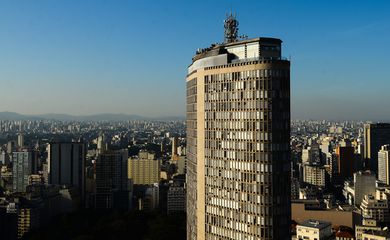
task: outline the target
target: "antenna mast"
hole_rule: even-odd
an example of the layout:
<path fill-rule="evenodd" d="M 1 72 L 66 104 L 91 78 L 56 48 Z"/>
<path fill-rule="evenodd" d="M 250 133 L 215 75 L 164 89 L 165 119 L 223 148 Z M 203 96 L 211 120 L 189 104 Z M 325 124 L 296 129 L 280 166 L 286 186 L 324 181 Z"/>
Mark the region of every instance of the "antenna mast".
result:
<path fill-rule="evenodd" d="M 224 21 L 224 31 L 225 43 L 229 43 L 236 42 L 238 38 L 238 26 L 239 24 L 237 20 L 236 19 L 236 14 L 233 15 L 231 12 L 229 15 L 227 13 L 227 17 Z"/>

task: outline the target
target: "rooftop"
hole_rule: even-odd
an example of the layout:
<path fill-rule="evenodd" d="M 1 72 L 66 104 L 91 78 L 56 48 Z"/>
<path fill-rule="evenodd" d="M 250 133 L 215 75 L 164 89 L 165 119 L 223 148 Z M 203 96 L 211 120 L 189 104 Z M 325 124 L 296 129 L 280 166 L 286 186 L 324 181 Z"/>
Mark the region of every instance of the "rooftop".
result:
<path fill-rule="evenodd" d="M 237 19 L 235 14 L 229 13 L 227 17 L 224 22 L 224 34 L 225 38 L 223 43 L 213 43 L 210 47 L 206 48 L 201 48 L 197 50 L 195 55 L 192 60 L 195 61 L 203 58 L 221 55 L 222 54 L 230 54 L 231 59 L 233 55 L 239 52 L 243 53 L 243 49 L 236 48 L 236 46 L 240 47 L 253 44 L 262 45 L 266 53 L 268 50 L 280 52 L 280 48 L 282 41 L 276 38 L 270 38 L 260 37 L 256 38 L 248 39 L 246 35 L 238 35 L 238 27 L 239 23 Z M 280 57 L 280 55 L 272 54 L 268 56 L 260 56 L 263 57 Z M 257 53 L 250 57 L 260 57 Z M 242 60 L 242 56 L 235 56 Z M 254 50 L 259 53 L 260 49 Z M 249 58 L 246 55 L 245 58 Z M 264 46 L 268 44 L 269 46 Z M 233 51 L 230 49 L 235 49 Z M 253 49 L 248 51 L 253 51 Z"/>
<path fill-rule="evenodd" d="M 299 226 L 303 226 L 312 228 L 323 229 L 332 225 L 330 224 L 332 223 L 328 222 L 319 220 L 309 219 L 297 225 Z"/>
<path fill-rule="evenodd" d="M 274 43 L 280 45 L 282 42 L 282 40 L 276 38 L 262 37 L 256 37 L 258 38 L 246 39 L 238 40 L 233 42 L 227 43 L 217 43 L 211 44 L 211 46 L 207 48 L 203 48 L 197 49 L 195 56 L 193 57 L 193 61 L 206 57 L 213 56 L 225 53 L 227 53 L 227 52 L 226 48 L 235 46 L 239 45 L 243 45 L 253 43 Z"/>

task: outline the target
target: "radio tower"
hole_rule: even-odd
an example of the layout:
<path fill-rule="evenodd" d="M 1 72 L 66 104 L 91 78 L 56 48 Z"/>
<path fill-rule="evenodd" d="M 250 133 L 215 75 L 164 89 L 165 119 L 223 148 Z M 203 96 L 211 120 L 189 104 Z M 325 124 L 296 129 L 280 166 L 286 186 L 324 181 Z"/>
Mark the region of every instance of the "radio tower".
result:
<path fill-rule="evenodd" d="M 236 15 L 231 13 L 230 13 L 224 21 L 224 27 L 225 43 L 229 43 L 236 42 L 238 38 L 238 26 L 239 24 L 237 20 L 236 19 Z"/>

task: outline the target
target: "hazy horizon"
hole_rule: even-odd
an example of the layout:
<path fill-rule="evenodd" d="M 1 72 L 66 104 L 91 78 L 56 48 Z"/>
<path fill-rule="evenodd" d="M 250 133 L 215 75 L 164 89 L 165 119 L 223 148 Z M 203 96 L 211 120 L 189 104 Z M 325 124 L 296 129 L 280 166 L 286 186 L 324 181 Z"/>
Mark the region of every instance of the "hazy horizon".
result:
<path fill-rule="evenodd" d="M 134 113 L 126 114 L 128 113 L 112 113 L 106 112 L 90 114 L 79 114 L 57 113 L 45 113 L 27 114 L 9 111 L 0 111 L 0 120 L 4 119 L 2 113 L 18 114 L 27 117 L 45 117 L 49 120 L 51 115 L 57 115 L 60 117 L 57 119 L 61 119 L 61 115 L 71 117 L 75 117 L 74 121 L 81 120 L 76 118 L 93 117 L 103 115 L 124 115 L 130 117 L 139 117 L 140 119 L 151 120 L 159 120 L 166 119 L 170 120 L 177 119 L 185 119 L 186 115 L 142 115 Z M 390 122 L 390 118 L 325 118 L 313 117 L 303 118 L 300 116 L 292 116 L 291 120 L 294 121 L 300 120 L 311 121 L 322 121 L 322 120 L 339 122 L 344 121 L 352 121 L 375 122 Z M 115 122 L 121 117 L 117 116 Z M 125 118 L 121 120 L 126 120 Z"/>
<path fill-rule="evenodd" d="M 30 115 L 35 115 L 51 113 L 77 115 L 91 115 L 104 113 L 121 114 L 134 114 L 148 117 L 165 116 L 185 116 L 185 80 L 186 70 L 196 49 L 206 47 L 223 39 L 223 20 L 229 11 L 234 10 L 240 23 L 239 33 L 254 37 L 277 37 L 283 40 L 282 56 L 291 57 L 291 100 L 292 118 L 315 119 L 352 119 L 383 120 L 390 119 L 389 96 L 390 83 L 387 69 L 390 53 L 390 18 L 388 14 L 390 2 L 378 0 L 374 3 L 350 1 L 328 1 L 324 2 L 290 1 L 267 2 L 199 1 L 195 2 L 169 1 L 160 2 L 144 1 L 140 2 L 124 1 L 57 1 L 43 0 L 38 2 L 26 1 L 0 1 L 0 76 L 2 87 L 0 98 L 0 112 L 7 111 Z"/>

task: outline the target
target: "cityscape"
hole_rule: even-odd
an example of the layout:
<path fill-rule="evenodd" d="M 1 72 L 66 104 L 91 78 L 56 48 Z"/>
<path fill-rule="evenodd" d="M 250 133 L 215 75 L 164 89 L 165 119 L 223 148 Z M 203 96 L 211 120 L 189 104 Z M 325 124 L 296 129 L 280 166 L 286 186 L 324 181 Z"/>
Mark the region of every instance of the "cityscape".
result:
<path fill-rule="evenodd" d="M 297 53 L 291 46 L 299 45 L 288 37 L 294 30 L 280 29 L 269 36 L 256 29 L 250 13 L 260 12 L 261 4 L 253 3 L 253 9 L 245 3 L 218 1 L 209 6 L 224 6 L 213 18 L 222 20 L 218 23 L 192 20 L 201 36 L 193 36 L 196 41 L 178 46 L 185 48 L 186 65 L 176 65 L 170 70 L 163 70 L 182 57 L 172 48 L 165 54 L 166 39 L 175 38 L 161 33 L 161 29 L 153 30 L 160 34 L 161 40 L 140 43 L 133 49 L 135 62 L 149 61 L 149 66 L 117 66 L 117 60 L 104 60 L 110 70 L 101 73 L 101 66 L 94 67 L 96 82 L 90 82 L 83 66 L 69 70 L 70 74 L 83 74 L 81 78 L 70 79 L 67 83 L 44 82 L 45 74 L 55 70 L 55 57 L 30 78 L 23 71 L 23 64 L 13 73 L 13 57 L 0 68 L 1 93 L 0 102 L 0 239 L 46 239 L 235 240 L 286 239 L 307 240 L 390 240 L 390 121 L 388 83 L 380 83 L 390 75 L 385 71 L 382 80 L 367 79 L 379 88 L 373 92 L 368 88 L 355 92 L 359 74 L 365 79 L 365 70 L 352 68 L 360 74 L 349 72 L 353 65 L 341 66 L 346 83 L 329 82 L 335 86 L 334 95 L 320 80 L 334 75 L 326 71 L 318 73 L 318 79 L 310 79 L 298 84 L 294 82 L 307 73 L 301 69 L 305 62 L 310 69 L 312 58 Z M 179 14 L 183 19 L 194 17 L 193 13 L 182 16 L 183 6 L 196 10 L 204 8 L 194 3 L 169 2 L 166 7 L 159 4 L 122 2 L 110 3 L 98 0 L 86 18 L 114 9 L 118 12 L 105 15 L 103 19 L 117 19 L 127 15 L 127 9 L 144 9 L 133 13 L 142 18 L 149 14 Z M 385 21 L 349 31 L 347 35 L 390 30 L 389 3 L 380 1 L 381 7 L 358 3 L 353 7 L 347 3 L 340 4 L 340 9 L 354 9 L 359 12 L 377 10 L 367 14 L 376 19 L 383 15 Z M 73 9 L 76 3 L 48 2 L 36 4 L 26 3 L 0 3 L 15 12 L 36 11 L 28 27 L 33 27 L 54 9 Z M 119 72 L 108 76 L 121 78 L 130 72 L 141 72 L 130 85 L 114 79 L 100 80 L 110 71 Z M 379 52 L 367 35 L 367 42 L 374 56 L 389 52 L 388 41 Z M 85 1 L 74 13 L 76 18 L 83 17 L 79 9 L 88 9 L 95 3 Z M 168 23 L 161 19 L 152 23 L 179 27 L 189 23 Z M 166 74 L 167 78 L 179 75 L 181 83 L 162 82 Z M 51 19 L 66 32 L 68 25 L 60 21 L 61 16 Z M 322 3 L 298 3 L 299 6 L 322 7 Z M 27 33 L 27 38 L 38 37 L 49 32 Z M 341 58 L 345 56 L 324 53 L 323 58 Z M 82 48 L 92 50 L 95 43 L 81 44 Z M 97 56 L 93 54 L 85 68 L 89 69 Z M 127 28 L 138 28 L 142 23 L 131 25 L 120 21 Z M 157 82 L 144 82 L 148 76 L 158 77 Z M 22 43 L 10 39 L 8 49 Z M 109 41 L 117 35 L 111 24 Z M 158 60 L 158 53 L 165 55 L 160 66 Z M 50 48 L 60 42 L 45 42 Z M 5 29 L 0 15 L 0 32 Z M 4 47 L 5 57 L 13 53 Z M 288 23 L 288 17 L 280 17 L 281 22 Z M 333 40 L 324 33 L 324 42 Z M 347 16 L 359 18 L 351 10 Z M 216 28 L 201 27 L 204 22 Z M 37 83 L 30 86 L 25 77 Z M 221 38 L 213 39 L 217 30 Z M 372 70 L 375 77 L 381 70 Z M 347 100 L 340 99 L 339 90 Z M 88 91 L 98 93 L 88 97 Z M 348 18 L 342 14 L 334 17 Z M 288 32 L 279 36 L 274 33 Z M 81 64 L 75 55 L 74 61 Z"/>

